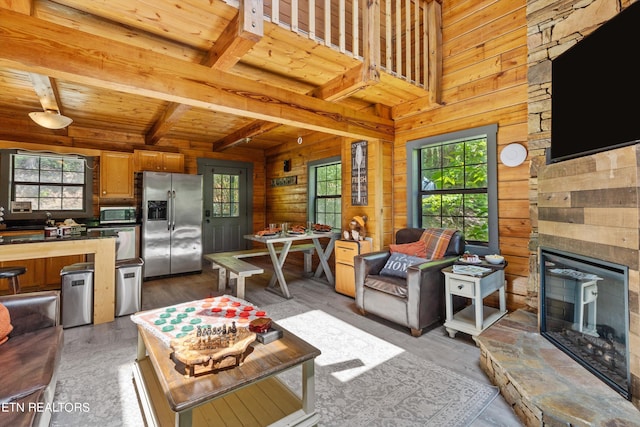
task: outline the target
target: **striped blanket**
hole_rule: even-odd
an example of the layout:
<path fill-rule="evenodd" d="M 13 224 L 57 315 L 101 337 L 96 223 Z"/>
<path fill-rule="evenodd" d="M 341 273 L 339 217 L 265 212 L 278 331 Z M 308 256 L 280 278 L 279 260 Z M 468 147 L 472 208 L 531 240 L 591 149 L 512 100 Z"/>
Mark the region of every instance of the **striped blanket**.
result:
<path fill-rule="evenodd" d="M 425 243 L 426 248 L 427 259 L 439 259 L 444 256 L 452 236 L 458 230 L 446 228 L 426 228 L 419 240 Z"/>

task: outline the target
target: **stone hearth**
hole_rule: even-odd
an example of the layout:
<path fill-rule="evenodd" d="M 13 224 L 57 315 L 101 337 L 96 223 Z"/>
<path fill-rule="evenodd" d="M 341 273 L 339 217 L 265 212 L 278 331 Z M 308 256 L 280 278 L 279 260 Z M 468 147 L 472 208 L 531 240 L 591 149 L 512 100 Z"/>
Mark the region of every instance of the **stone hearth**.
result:
<path fill-rule="evenodd" d="M 522 310 L 517 310 L 502 319 L 481 334 L 476 340 L 481 351 L 481 368 L 500 389 L 502 394 L 523 422 L 528 426 L 600 426 L 635 427 L 640 426 L 640 413 L 637 408 L 543 337 L 538 332 L 538 319 L 536 314 Z"/>

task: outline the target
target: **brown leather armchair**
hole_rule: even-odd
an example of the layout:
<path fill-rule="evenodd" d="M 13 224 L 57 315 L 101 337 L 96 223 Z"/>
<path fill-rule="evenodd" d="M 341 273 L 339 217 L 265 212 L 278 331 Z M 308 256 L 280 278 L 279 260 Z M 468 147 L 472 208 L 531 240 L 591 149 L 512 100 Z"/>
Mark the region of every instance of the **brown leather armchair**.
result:
<path fill-rule="evenodd" d="M 391 254 L 389 250 L 359 255 L 354 258 L 355 271 L 356 305 L 363 315 L 370 313 L 404 326 L 409 327 L 413 336 L 420 337 L 423 329 L 445 319 L 445 287 L 442 269 L 453 264 L 464 252 L 465 242 L 463 234 L 458 230 L 452 237 L 443 258 L 409 266 L 406 271 L 407 275 L 406 279 L 399 277 L 380 275 L 380 272 L 387 262 Z M 419 240 L 424 230 L 417 228 L 404 228 L 396 232 L 396 244 L 411 243 Z M 467 302 L 464 298 L 454 298 L 454 311 L 463 308 Z"/>

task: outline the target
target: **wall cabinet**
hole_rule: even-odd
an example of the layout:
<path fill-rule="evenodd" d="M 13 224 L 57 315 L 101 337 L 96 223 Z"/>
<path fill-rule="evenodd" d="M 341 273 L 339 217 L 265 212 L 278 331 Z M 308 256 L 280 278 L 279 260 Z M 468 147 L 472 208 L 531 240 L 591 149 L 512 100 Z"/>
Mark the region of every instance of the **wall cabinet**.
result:
<path fill-rule="evenodd" d="M 156 171 L 180 173 L 184 173 L 184 155 L 179 153 L 171 153 L 154 151 L 140 150 L 134 150 L 135 171 Z"/>
<path fill-rule="evenodd" d="M 134 168 L 133 155 L 128 153 L 114 152 L 103 151 L 100 157 L 100 198 L 134 198 Z"/>
<path fill-rule="evenodd" d="M 355 297 L 355 280 L 354 257 L 360 254 L 368 253 L 372 251 L 372 242 L 369 240 L 358 241 L 342 240 L 337 240 L 334 248 L 336 266 L 335 291 L 348 296 Z"/>

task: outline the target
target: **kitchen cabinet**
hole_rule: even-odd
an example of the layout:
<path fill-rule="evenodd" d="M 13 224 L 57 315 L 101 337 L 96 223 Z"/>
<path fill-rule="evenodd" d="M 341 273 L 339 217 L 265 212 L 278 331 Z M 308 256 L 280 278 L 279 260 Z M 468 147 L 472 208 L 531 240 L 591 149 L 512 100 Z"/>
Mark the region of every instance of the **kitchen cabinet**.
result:
<path fill-rule="evenodd" d="M 100 158 L 100 198 L 111 198 L 118 199 L 134 197 L 134 168 L 133 155 L 129 153 L 114 152 L 102 151 Z"/>
<path fill-rule="evenodd" d="M 335 244 L 335 254 L 336 270 L 335 291 L 355 298 L 355 281 L 354 258 L 357 255 L 372 252 L 372 242 L 369 240 L 358 241 L 344 240 L 337 240 Z"/>
<path fill-rule="evenodd" d="M 182 173 L 184 172 L 184 155 L 180 153 L 173 153 L 142 150 L 134 150 L 134 158 L 136 171 L 156 171 Z"/>

